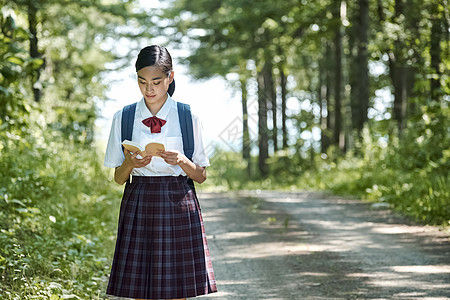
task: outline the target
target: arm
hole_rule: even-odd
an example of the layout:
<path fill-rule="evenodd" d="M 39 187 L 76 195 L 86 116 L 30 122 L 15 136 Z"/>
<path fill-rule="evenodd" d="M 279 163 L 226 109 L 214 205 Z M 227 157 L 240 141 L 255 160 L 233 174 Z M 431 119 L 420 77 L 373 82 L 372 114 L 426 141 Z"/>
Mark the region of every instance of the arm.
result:
<path fill-rule="evenodd" d="M 139 155 L 139 151 L 133 154 L 128 150 L 124 149 L 125 159 L 121 166 L 115 168 L 114 179 L 117 184 L 123 185 L 128 179 L 134 167 L 135 168 L 139 168 L 143 167 L 147 165 L 151 162 L 152 156 L 147 156 L 141 159 L 140 159 L 135 156 Z"/>
<path fill-rule="evenodd" d="M 207 178 L 206 171 L 206 167 L 201 167 L 195 164 L 191 161 L 184 155 L 179 152 L 174 150 L 175 151 L 164 151 L 159 153 L 166 163 L 173 165 L 179 165 L 187 175 L 193 180 L 200 184 L 204 182 Z"/>

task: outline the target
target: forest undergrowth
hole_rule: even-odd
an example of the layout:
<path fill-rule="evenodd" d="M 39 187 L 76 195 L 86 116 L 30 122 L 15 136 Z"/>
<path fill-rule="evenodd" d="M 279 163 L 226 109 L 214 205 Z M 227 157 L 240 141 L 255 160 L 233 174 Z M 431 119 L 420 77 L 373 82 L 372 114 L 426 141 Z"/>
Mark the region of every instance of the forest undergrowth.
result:
<path fill-rule="evenodd" d="M 89 145 L 83 145 L 78 142 L 64 138 L 60 131 L 52 130 L 43 123 L 31 121 L 30 126 L 10 126 L 1 123 L 3 129 L 0 133 L 0 226 L 0 299 L 103 299 L 113 251 L 117 226 L 117 217 L 122 187 L 112 182 L 108 172 L 100 163 L 103 155 Z"/>

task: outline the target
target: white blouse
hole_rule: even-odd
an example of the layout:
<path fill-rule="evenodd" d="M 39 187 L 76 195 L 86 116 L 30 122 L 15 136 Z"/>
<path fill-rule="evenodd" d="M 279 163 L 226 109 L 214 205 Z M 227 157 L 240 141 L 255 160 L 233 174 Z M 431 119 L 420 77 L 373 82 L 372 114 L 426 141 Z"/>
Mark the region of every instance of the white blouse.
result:
<path fill-rule="evenodd" d="M 137 143 L 143 147 L 150 142 L 156 142 L 164 144 L 166 150 L 177 150 L 184 155 L 181 130 L 179 122 L 177 103 L 169 96 L 160 110 L 156 115 L 157 117 L 167 121 L 161 128 L 161 133 L 151 133 L 150 128 L 142 123 L 143 120 L 153 116 L 148 108 L 146 107 L 144 98 L 137 103 L 132 137 L 132 141 Z M 114 168 L 120 166 L 125 159 L 121 143 L 121 131 L 122 109 L 114 114 L 104 162 L 105 167 Z M 177 176 L 181 175 L 186 176 L 186 173 L 177 165 L 169 165 L 161 157 L 153 157 L 150 163 L 146 167 L 132 169 L 131 175 L 138 176 Z M 196 115 L 192 114 L 194 141 L 194 145 L 193 162 L 200 167 L 206 167 L 210 165 L 205 149 L 202 137 L 202 126 L 200 120 Z"/>

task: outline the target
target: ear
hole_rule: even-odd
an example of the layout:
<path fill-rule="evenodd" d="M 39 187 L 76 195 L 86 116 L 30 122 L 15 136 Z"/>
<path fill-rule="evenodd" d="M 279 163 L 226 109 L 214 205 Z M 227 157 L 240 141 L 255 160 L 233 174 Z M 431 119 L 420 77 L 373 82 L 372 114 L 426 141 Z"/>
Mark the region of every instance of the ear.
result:
<path fill-rule="evenodd" d="M 169 74 L 169 84 L 171 84 L 173 82 L 174 78 L 174 71 L 170 71 L 172 72 Z"/>

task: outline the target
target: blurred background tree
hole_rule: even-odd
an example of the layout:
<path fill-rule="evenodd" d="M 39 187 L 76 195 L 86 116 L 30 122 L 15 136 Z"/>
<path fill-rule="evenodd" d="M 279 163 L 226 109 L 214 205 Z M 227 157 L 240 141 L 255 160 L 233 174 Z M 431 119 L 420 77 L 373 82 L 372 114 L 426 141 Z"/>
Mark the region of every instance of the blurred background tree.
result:
<path fill-rule="evenodd" d="M 448 0 L 434 1 L 395 0 L 323 1 L 294 0 L 281 2 L 233 0 L 220 1 L 204 0 L 170 1 L 160 18 L 170 25 L 160 29 L 162 34 L 170 30 L 179 33 L 178 38 L 169 40 L 173 46 L 189 50 L 185 61 L 195 78 L 207 78 L 219 75 L 233 82 L 242 96 L 242 163 L 229 166 L 243 170 L 241 176 L 219 167 L 216 177 L 233 176 L 223 181 L 231 187 L 256 184 L 267 178 L 277 187 L 312 188 L 321 187 L 384 201 L 421 219 L 446 223 L 449 218 L 448 179 L 449 113 L 450 18 Z M 248 99 L 258 99 L 258 137 L 252 141 L 248 132 Z M 297 101 L 301 111 L 293 111 L 286 108 L 287 101 Z M 225 154 L 218 151 L 217 158 L 221 162 Z M 330 172 L 336 180 L 325 179 Z M 427 176 L 427 184 L 423 184 L 423 176 Z M 424 201 L 428 197 L 441 200 Z M 394 188 L 394 182 L 402 188 Z"/>

